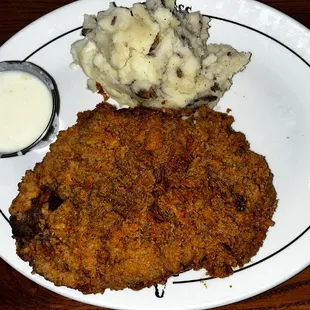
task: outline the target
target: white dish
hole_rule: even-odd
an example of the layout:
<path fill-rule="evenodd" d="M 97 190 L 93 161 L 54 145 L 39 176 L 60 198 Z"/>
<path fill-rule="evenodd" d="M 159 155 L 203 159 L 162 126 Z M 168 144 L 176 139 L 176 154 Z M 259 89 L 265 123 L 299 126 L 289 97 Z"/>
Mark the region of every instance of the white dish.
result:
<path fill-rule="evenodd" d="M 239 301 L 267 290 L 291 277 L 309 265 L 310 261 L 310 142 L 310 31 L 289 17 L 267 6 L 251 0 L 197 0 L 191 1 L 187 0 L 181 3 L 212 17 L 210 42 L 227 43 L 240 50 L 250 51 L 254 54 L 246 70 L 235 77 L 231 90 L 225 94 L 216 110 L 223 111 L 230 107 L 236 120 L 233 127 L 237 130 L 244 132 L 251 145 L 251 149 L 265 156 L 274 176 L 274 182 L 278 195 L 279 203 L 274 218 L 276 225 L 270 229 L 263 247 L 247 266 L 225 279 L 208 279 L 182 284 L 177 282 L 206 278 L 203 270 L 194 272 L 190 271 L 168 280 L 163 298 L 156 298 L 154 287 L 137 291 L 127 289 L 123 291 L 107 291 L 103 294 L 84 295 L 78 291 L 62 287 L 57 287 L 40 276 L 31 274 L 31 268 L 16 255 L 14 241 L 11 237 L 11 229 L 4 217 L 0 216 L 0 254 L 3 259 L 21 273 L 37 283 L 57 293 L 86 303 L 110 308 L 123 309 L 204 309 Z M 61 98 L 60 121 L 60 129 L 64 129 L 75 123 L 77 111 L 93 109 L 102 98 L 86 90 L 86 78 L 80 70 L 72 70 L 68 67 L 71 61 L 70 46 L 79 36 L 84 13 L 94 13 L 108 7 L 108 2 L 100 0 L 77 1 L 43 17 L 21 31 L 0 48 L 0 61 L 7 60 L 26 59 L 39 65 L 49 72 L 57 82 Z M 12 199 L 17 195 L 17 185 L 26 170 L 32 168 L 36 162 L 41 161 L 49 147 L 19 157 L 0 159 L 0 199 L 2 212 L 9 218 L 8 210 Z M 128 6 L 133 2 L 129 0 L 116 1 L 118 5 Z"/>

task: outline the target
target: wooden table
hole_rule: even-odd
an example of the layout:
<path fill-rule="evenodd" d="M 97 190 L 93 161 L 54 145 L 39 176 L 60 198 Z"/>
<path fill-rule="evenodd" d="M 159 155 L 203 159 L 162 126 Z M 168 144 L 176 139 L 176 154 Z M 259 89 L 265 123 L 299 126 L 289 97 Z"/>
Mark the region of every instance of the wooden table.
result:
<path fill-rule="evenodd" d="M 0 259 L 0 310 L 19 310 L 34 309 L 46 310 L 67 309 L 94 310 L 99 308 L 83 304 L 57 295 L 35 284 L 17 272 Z M 310 267 L 309 267 L 290 280 L 267 292 L 242 302 L 232 305 L 218 308 L 218 310 L 236 310 L 247 309 L 256 310 L 279 309 L 287 309 L 310 310 Z M 73 2 L 69 0 L 0 0 L 0 45 L 22 28 L 39 17 L 65 4 Z M 261 0 L 265 3 L 286 13 L 310 28 L 310 0 Z"/>

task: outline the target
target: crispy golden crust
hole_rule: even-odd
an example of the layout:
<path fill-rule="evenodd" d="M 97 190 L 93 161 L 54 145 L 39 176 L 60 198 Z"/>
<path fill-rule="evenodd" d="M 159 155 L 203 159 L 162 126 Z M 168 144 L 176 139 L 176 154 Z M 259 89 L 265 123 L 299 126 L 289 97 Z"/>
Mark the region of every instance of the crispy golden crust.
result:
<path fill-rule="evenodd" d="M 33 171 L 28 171 L 19 186 L 19 194 L 14 200 L 10 209 L 12 226 L 19 256 L 30 263 L 35 271 L 56 284 L 78 289 L 85 293 L 103 292 L 107 288 L 117 290 L 125 288 L 139 289 L 166 281 L 168 277 L 188 269 L 206 268 L 211 276 L 224 277 L 232 274 L 232 267 L 241 266 L 249 261 L 262 244 L 269 226 L 273 225 L 271 218 L 276 206 L 276 193 L 272 183 L 272 175 L 263 157 L 252 152 L 243 134 L 232 130 L 233 117 L 214 112 L 205 107 L 175 111 L 152 110 L 144 108 L 116 110 L 108 104 L 99 104 L 95 110 L 80 113 L 76 125 L 61 133 L 42 163 L 37 164 Z"/>

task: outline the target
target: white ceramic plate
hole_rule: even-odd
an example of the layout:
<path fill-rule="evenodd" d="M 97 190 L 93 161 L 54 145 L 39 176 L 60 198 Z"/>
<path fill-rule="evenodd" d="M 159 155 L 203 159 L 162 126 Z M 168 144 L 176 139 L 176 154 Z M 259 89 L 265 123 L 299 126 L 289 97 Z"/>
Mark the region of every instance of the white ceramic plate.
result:
<path fill-rule="evenodd" d="M 31 274 L 31 268 L 16 255 L 14 241 L 11 237 L 11 229 L 4 217 L 0 216 L 0 256 L 22 274 L 41 285 L 59 294 L 87 303 L 111 308 L 124 309 L 205 309 L 234 302 L 262 292 L 286 280 L 309 265 L 310 259 L 310 142 L 310 31 L 292 19 L 277 11 L 257 2 L 249 0 L 185 0 L 183 4 L 212 17 L 210 42 L 222 42 L 230 44 L 239 50 L 250 51 L 254 54 L 246 70 L 235 77 L 233 86 L 221 101 L 217 109 L 224 111 L 230 107 L 236 120 L 234 128 L 245 133 L 253 150 L 266 156 L 267 160 L 274 175 L 274 184 L 278 193 L 279 203 L 274 218 L 276 225 L 270 229 L 263 247 L 247 266 L 225 279 L 207 279 L 203 270 L 195 272 L 190 271 L 168 280 L 163 298 L 156 297 L 154 287 L 136 292 L 128 289 L 121 291 L 107 291 L 103 294 L 84 295 L 78 291 L 62 287 L 57 287 L 40 276 Z M 21 31 L 0 48 L 0 60 L 27 59 L 46 69 L 55 79 L 58 85 L 61 98 L 60 125 L 62 130 L 75 123 L 77 111 L 93 109 L 101 98 L 86 90 L 86 78 L 80 70 L 71 70 L 69 66 L 71 59 L 69 51 L 72 42 L 79 38 L 80 30 L 76 30 L 82 23 L 84 13 L 94 13 L 108 7 L 108 2 L 100 0 L 88 0 L 75 2 L 51 13 L 33 23 Z M 31 152 L 24 156 L 0 160 L 0 193 L 1 209 L 8 218 L 9 205 L 17 193 L 17 185 L 27 169 L 32 168 L 36 162 L 41 161 L 48 148 Z M 118 5 L 129 6 L 133 3 L 129 0 L 119 0 Z"/>

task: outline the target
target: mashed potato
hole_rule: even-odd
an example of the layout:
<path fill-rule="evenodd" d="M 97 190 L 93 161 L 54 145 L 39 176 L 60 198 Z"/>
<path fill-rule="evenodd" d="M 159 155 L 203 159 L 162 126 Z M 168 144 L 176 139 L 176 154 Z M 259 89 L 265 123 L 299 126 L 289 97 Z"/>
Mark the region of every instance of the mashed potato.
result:
<path fill-rule="evenodd" d="M 195 105 L 202 103 L 206 104 L 210 107 L 214 107 L 219 100 L 232 84 L 231 80 L 234 74 L 244 69 L 250 58 L 250 53 L 238 52 L 230 46 L 222 44 L 207 44 L 208 37 L 209 19 L 198 12 L 191 12 L 175 6 L 175 2 L 170 0 L 148 0 L 144 3 L 135 3 L 132 8 L 117 7 L 113 2 L 108 10 L 100 12 L 96 15 L 85 15 L 82 34 L 86 37 L 72 44 L 71 52 L 75 63 L 81 67 L 89 78 L 87 86 L 95 92 L 97 82 L 101 85 L 106 93 L 122 105 L 133 107 L 141 105 L 159 108 L 160 107 L 182 108 L 190 104 Z"/>

